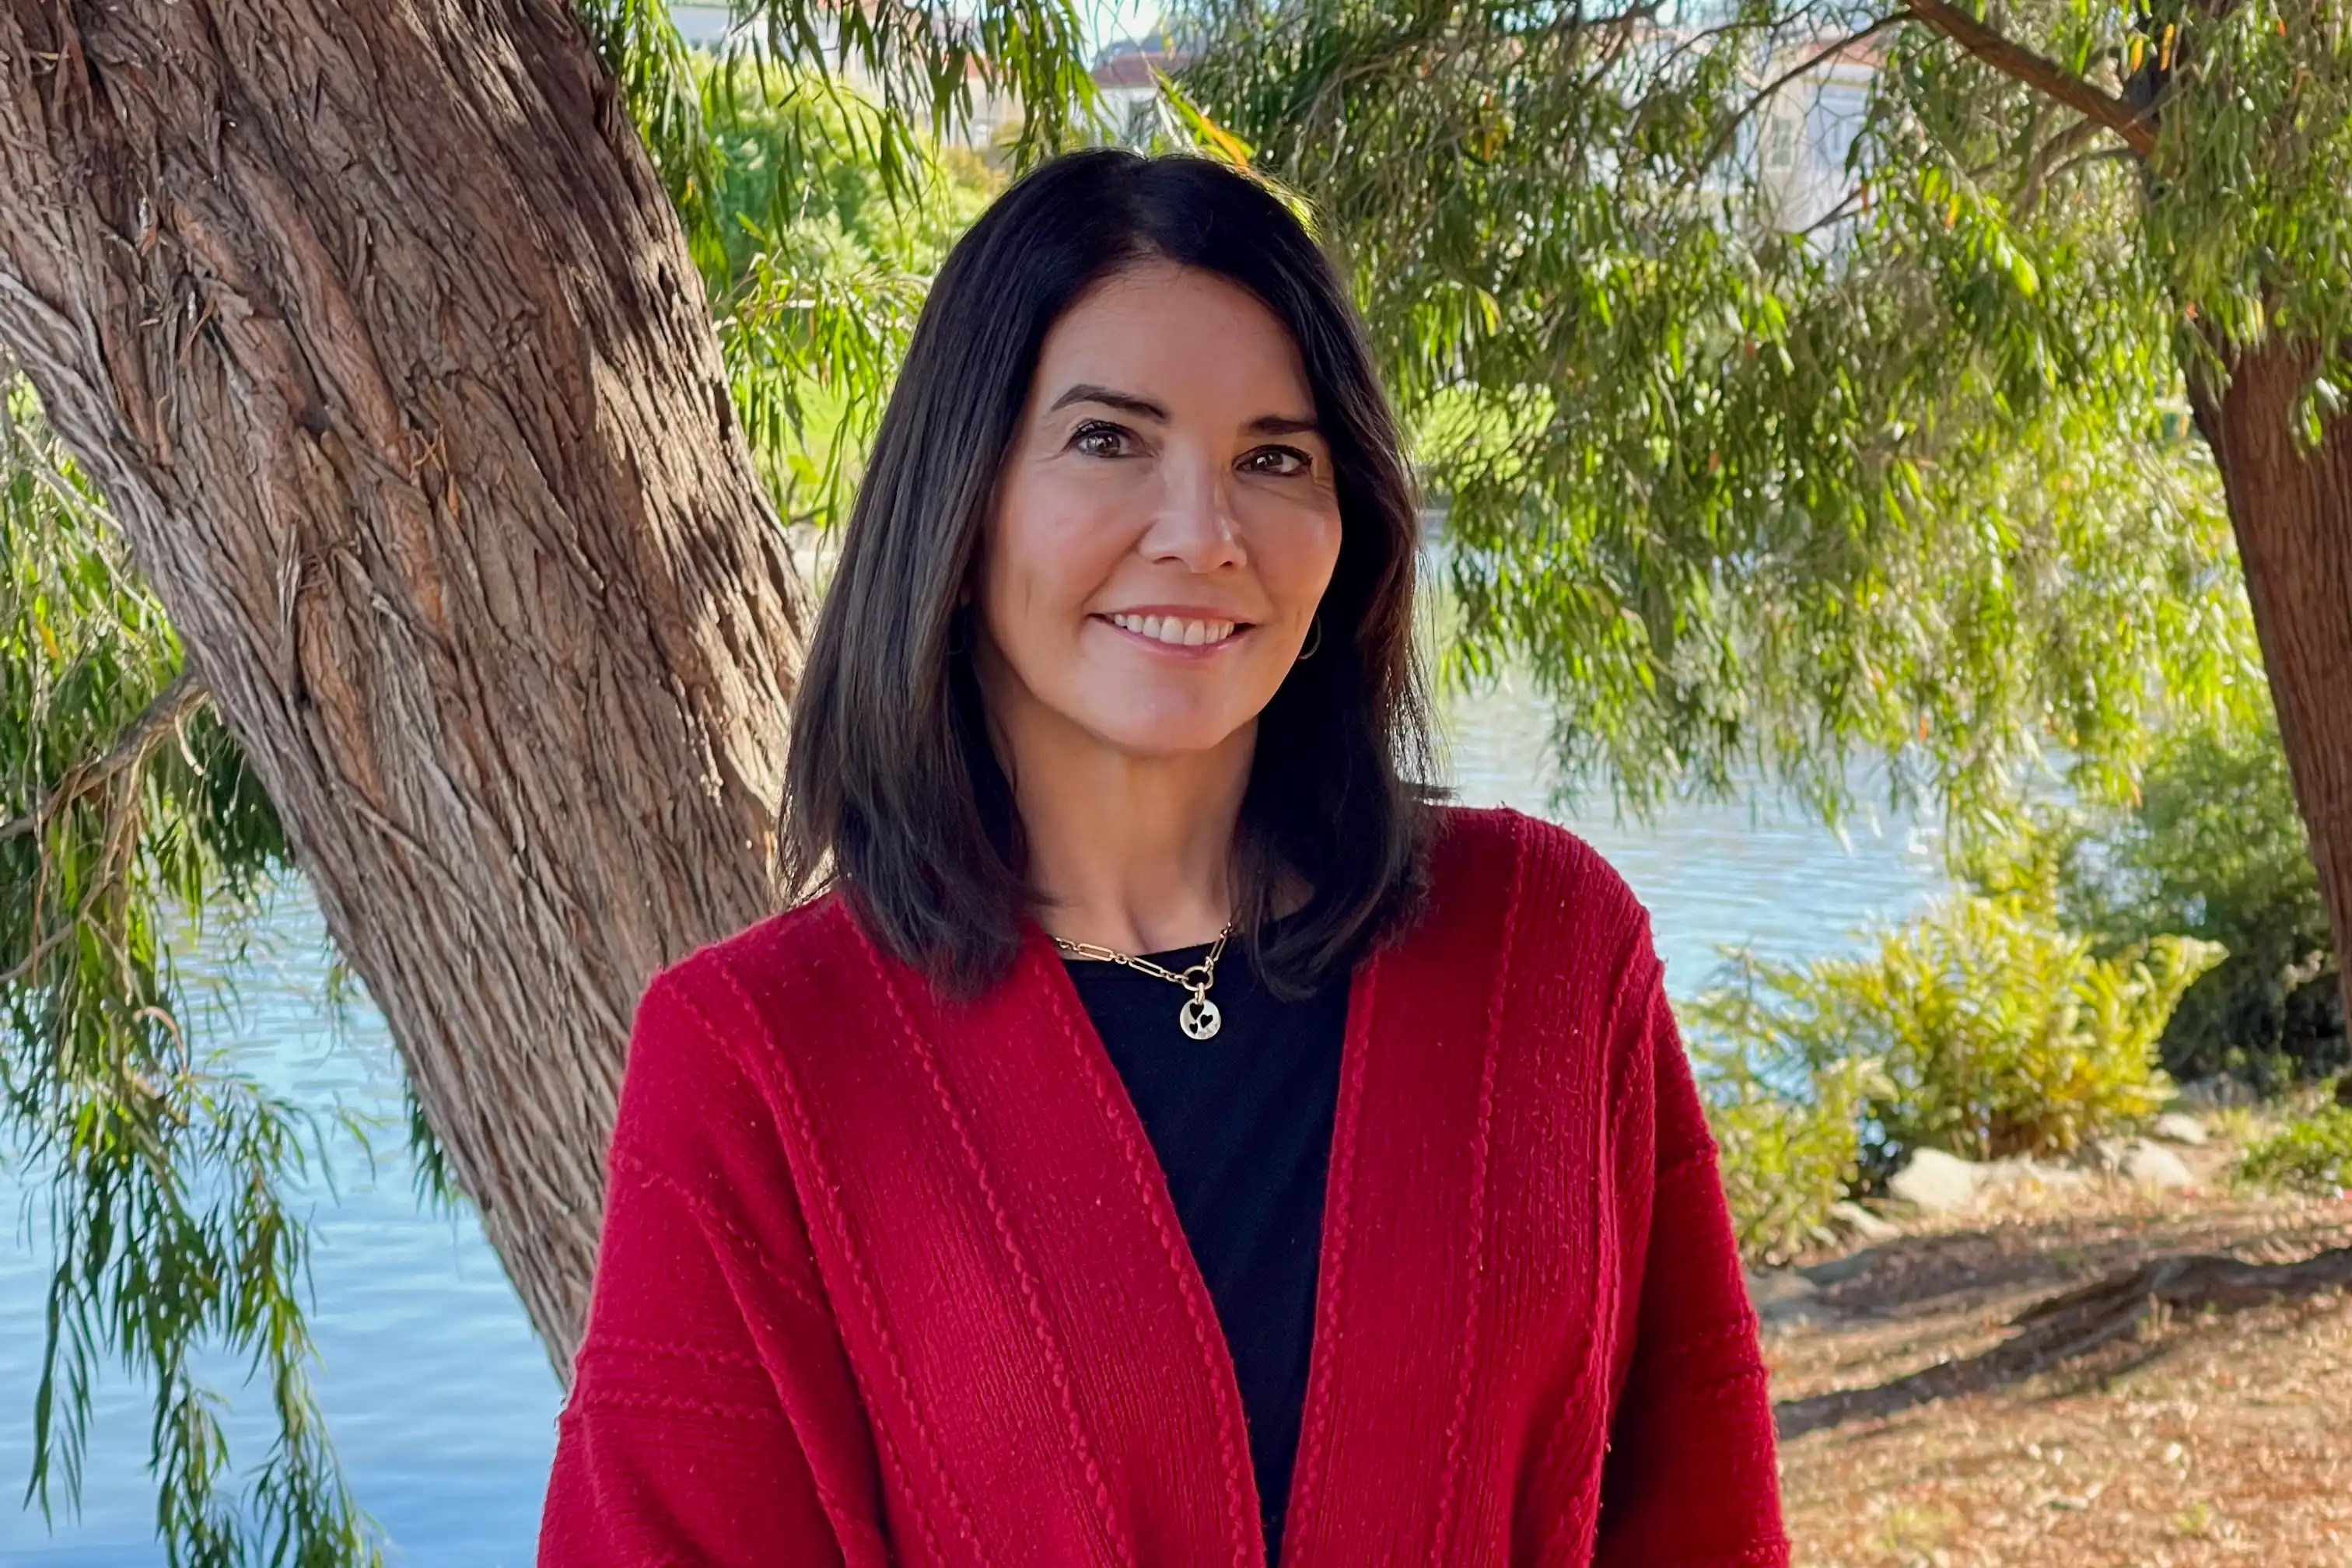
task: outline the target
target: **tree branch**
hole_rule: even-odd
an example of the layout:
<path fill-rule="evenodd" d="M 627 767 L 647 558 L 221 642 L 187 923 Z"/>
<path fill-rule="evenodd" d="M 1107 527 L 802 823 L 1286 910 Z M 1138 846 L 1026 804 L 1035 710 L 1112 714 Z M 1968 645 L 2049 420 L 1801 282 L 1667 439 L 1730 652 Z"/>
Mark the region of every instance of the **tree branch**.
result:
<path fill-rule="evenodd" d="M 1941 33 L 1997 70 L 2080 113 L 2119 136 L 2135 153 L 2145 159 L 2154 149 L 2153 127 L 2129 104 L 2005 37 L 1946 0 L 1906 0 L 1906 9 L 1912 17 Z"/>

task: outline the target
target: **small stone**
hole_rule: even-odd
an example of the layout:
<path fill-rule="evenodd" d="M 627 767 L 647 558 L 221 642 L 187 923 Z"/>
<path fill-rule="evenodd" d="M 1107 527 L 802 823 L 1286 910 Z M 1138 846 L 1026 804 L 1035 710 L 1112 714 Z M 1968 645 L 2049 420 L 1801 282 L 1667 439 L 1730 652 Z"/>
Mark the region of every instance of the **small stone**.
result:
<path fill-rule="evenodd" d="M 1899 1226 L 1853 1200 L 1843 1200 L 1831 1205 L 1828 1212 L 1830 1218 L 1866 1243 L 1877 1243 L 1894 1239 L 1902 1234 Z"/>
<path fill-rule="evenodd" d="M 2151 1140 L 2136 1140 L 2126 1148 L 2120 1163 L 2121 1173 L 2126 1179 L 2143 1185 L 2167 1190 L 2189 1188 L 2197 1184 L 2195 1177 L 2175 1152 Z"/>
<path fill-rule="evenodd" d="M 1942 1151 L 1923 1149 L 1915 1152 L 1909 1163 L 1890 1180 L 1889 1191 L 1895 1197 L 1930 1214 L 1962 1214 L 1975 1208 L 1980 1169 L 1969 1162 Z"/>
<path fill-rule="evenodd" d="M 2202 1146 L 2208 1140 L 2208 1133 L 2203 1124 L 2193 1116 L 2176 1111 L 2159 1115 L 2151 1129 L 2156 1138 L 2176 1143 L 2190 1146 Z"/>
<path fill-rule="evenodd" d="M 2254 1103 L 2257 1098 L 2251 1087 L 2225 1075 L 2215 1075 L 2181 1084 L 2176 1101 L 2189 1111 L 2203 1111 Z"/>

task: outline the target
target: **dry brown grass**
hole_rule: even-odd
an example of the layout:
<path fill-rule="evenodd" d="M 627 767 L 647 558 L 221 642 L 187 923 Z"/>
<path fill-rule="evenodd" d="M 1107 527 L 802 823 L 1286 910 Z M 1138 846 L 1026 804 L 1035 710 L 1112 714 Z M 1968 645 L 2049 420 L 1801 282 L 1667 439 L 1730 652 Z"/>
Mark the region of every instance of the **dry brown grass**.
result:
<path fill-rule="evenodd" d="M 2232 1313 L 2174 1318 L 2077 1362 L 2009 1383 L 1988 1372 L 1953 1395 L 1875 1415 L 1824 1395 L 1880 1387 L 1930 1366 L 1979 1355 L 2012 1334 L 2008 1320 L 2032 1302 L 2169 1252 L 2195 1250 L 2282 1263 L 2352 1243 L 2352 1204 L 2232 1194 L 2215 1180 L 2231 1150 L 2225 1145 L 2182 1152 L 2210 1184 L 2196 1192 L 2154 1195 L 2105 1181 L 2082 1192 L 2017 1194 L 1969 1225 L 1949 1224 L 1882 1246 L 1869 1269 L 1823 1292 L 1838 1319 L 1767 1334 L 1776 1403 L 1799 1431 L 1782 1443 L 1784 1498 L 1798 1563 L 1809 1568 L 2147 1568 L 2244 1562 L 2277 1568 L 2352 1568 L 2352 1303 L 2344 1293 L 2316 1294 Z"/>

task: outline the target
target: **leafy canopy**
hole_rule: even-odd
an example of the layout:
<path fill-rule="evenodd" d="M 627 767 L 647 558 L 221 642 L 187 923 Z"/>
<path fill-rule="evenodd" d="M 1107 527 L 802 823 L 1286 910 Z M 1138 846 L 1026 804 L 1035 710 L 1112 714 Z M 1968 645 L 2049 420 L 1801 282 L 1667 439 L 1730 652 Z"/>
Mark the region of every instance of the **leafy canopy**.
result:
<path fill-rule="evenodd" d="M 2021 775 L 2048 767 L 2091 796 L 2126 797 L 2154 719 L 2262 692 L 2261 671 L 2212 464 L 2188 421 L 2183 369 L 2279 331 L 2313 346 L 2309 409 L 2332 408 L 2347 333 L 2352 74 L 2338 6 L 2021 4 L 1984 21 L 1953 5 L 1769 1 L 1627 5 L 1181 0 L 1173 30 L 1201 47 L 1181 84 L 1267 171 L 1313 198 L 1344 254 L 1444 517 L 1466 627 L 1449 672 L 1465 679 L 1521 658 L 1556 702 L 1566 772 L 1643 809 L 1679 789 L 1717 794 L 1779 781 L 1835 816 L 1868 763 L 1894 797 L 1931 796 L 1963 834 L 1997 824 Z"/>

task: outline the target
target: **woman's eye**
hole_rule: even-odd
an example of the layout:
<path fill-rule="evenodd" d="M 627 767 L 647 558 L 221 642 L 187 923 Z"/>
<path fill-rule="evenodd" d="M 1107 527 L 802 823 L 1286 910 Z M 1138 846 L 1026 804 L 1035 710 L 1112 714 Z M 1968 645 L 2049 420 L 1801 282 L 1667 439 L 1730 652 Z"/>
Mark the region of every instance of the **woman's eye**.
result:
<path fill-rule="evenodd" d="M 1077 428 L 1073 437 L 1073 445 L 1091 456 L 1116 457 L 1123 454 L 1119 445 L 1129 433 L 1119 426 L 1101 422 L 1087 422 Z"/>
<path fill-rule="evenodd" d="M 1275 459 L 1277 467 L 1260 467 L 1259 470 L 1278 477 L 1296 477 L 1312 472 L 1312 460 L 1308 456 L 1296 448 L 1285 447 L 1265 447 L 1253 454 L 1246 461 L 1253 465 L 1260 465 L 1267 459 Z"/>

